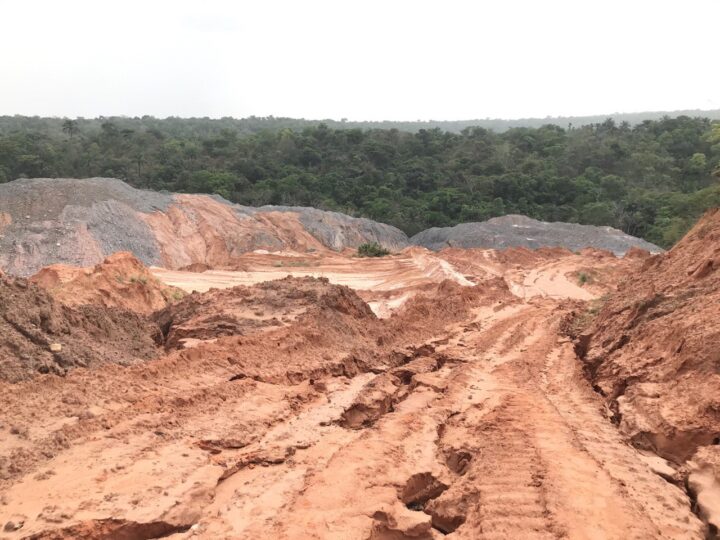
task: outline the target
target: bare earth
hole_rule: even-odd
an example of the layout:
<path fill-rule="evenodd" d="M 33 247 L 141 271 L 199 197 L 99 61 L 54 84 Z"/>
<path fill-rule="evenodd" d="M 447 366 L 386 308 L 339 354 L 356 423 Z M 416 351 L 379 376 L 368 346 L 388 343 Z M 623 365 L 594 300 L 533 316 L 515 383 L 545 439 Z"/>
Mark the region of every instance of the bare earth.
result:
<path fill-rule="evenodd" d="M 49 374 L 12 384 L 0 382 L 0 527 L 1 538 L 80 539 L 220 538 L 265 539 L 589 539 L 707 538 L 709 528 L 696 514 L 681 482 L 668 481 L 680 467 L 630 445 L 628 437 L 611 422 L 613 415 L 604 397 L 592 388 L 565 328 L 570 317 L 616 289 L 619 282 L 642 267 L 644 260 L 591 251 L 578 255 L 562 250 L 445 250 L 437 253 L 411 247 L 385 259 L 360 259 L 342 254 L 244 254 L 234 262 L 240 270 L 192 272 L 152 268 L 155 278 L 191 294 L 148 319 L 162 328 L 166 343 L 155 359 L 127 366 L 109 363 L 93 369 L 75 368 L 63 377 Z M 710 483 L 705 496 L 713 497 L 713 474 L 699 468 L 693 481 Z M 256 285 L 290 275 L 292 279 Z"/>

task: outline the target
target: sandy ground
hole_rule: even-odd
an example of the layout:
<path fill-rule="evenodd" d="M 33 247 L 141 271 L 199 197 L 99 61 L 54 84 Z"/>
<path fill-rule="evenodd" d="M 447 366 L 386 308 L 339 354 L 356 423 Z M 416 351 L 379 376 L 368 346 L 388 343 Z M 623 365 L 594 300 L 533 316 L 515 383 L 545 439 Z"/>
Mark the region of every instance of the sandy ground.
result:
<path fill-rule="evenodd" d="M 291 252 L 284 256 L 255 254 L 238 259 L 250 269 L 243 271 L 210 270 L 200 273 L 170 270 L 154 267 L 151 272 L 166 283 L 172 284 L 189 292 L 193 291 L 204 292 L 213 287 L 224 288 L 239 285 L 249 285 L 290 276 L 299 277 L 307 276 L 327 278 L 330 282 L 360 290 L 386 291 L 450 279 L 466 286 L 474 284 L 453 268 L 448 262 L 426 250 L 416 248 L 404 250 L 401 254 L 382 258 L 360 258 L 349 256 L 304 257 Z"/>
<path fill-rule="evenodd" d="M 205 292 L 212 288 L 227 288 L 239 285 L 251 285 L 288 276 L 299 277 L 307 276 L 327 278 L 331 283 L 348 286 L 358 291 L 378 316 L 387 317 L 399 308 L 422 287 L 448 279 L 464 286 L 470 286 L 494 277 L 503 277 L 514 294 L 522 298 L 530 298 L 536 296 L 588 300 L 598 296 L 598 288 L 586 287 L 568 277 L 587 264 L 586 258 L 571 254 L 559 260 L 535 261 L 528 265 L 509 265 L 496 259 L 496 250 L 473 250 L 472 275 L 465 275 L 440 253 L 434 253 L 421 248 L 409 248 L 393 256 L 381 258 L 360 258 L 338 255 L 327 255 L 310 257 L 290 252 L 285 255 L 249 254 L 239 259 L 246 270 L 209 270 L 202 272 L 171 270 L 155 267 L 151 268 L 152 273 L 165 284 L 179 288 L 187 292 Z"/>

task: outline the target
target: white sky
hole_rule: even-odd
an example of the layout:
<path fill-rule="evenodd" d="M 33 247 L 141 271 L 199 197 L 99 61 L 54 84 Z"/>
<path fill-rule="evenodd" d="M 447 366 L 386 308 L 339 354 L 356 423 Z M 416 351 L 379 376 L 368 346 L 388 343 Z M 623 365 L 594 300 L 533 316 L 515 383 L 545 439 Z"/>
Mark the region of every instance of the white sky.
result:
<path fill-rule="evenodd" d="M 362 120 L 407 120 L 535 117 L 696 108 L 720 108 L 719 30 L 720 0 L 533 0 L 434 0 L 333 0 L 164 1 L 156 0 L 0 0 L 0 114 L 59 116 L 137 115 L 172 116 L 281 116 Z"/>

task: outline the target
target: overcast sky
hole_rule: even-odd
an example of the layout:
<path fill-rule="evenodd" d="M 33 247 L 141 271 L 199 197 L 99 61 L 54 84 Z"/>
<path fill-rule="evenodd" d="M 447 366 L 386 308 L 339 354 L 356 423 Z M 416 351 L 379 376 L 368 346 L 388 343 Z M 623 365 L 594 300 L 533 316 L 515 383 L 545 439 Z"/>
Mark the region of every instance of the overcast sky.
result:
<path fill-rule="evenodd" d="M 407 120 L 536 117 L 697 108 L 720 108 L 720 70 L 718 66 L 720 0 L 572 0 L 481 0 L 467 1 L 371 0 L 143 1 L 0 0 L 0 114 L 86 117 L 119 115 L 190 116 L 279 116 L 365 120 Z"/>

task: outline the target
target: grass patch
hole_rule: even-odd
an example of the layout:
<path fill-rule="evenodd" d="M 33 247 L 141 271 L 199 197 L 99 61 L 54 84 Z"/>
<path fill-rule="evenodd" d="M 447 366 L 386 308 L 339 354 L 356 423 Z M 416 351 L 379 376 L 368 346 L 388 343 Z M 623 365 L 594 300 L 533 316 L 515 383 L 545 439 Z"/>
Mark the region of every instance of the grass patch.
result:
<path fill-rule="evenodd" d="M 578 273 L 578 282 L 580 286 L 584 286 L 586 284 L 591 284 L 593 281 L 593 277 L 589 274 L 582 271 Z"/>
<path fill-rule="evenodd" d="M 372 242 L 363 244 L 358 247 L 358 256 L 363 257 L 381 257 L 389 255 L 391 252 L 380 245 L 376 242 Z"/>
<path fill-rule="evenodd" d="M 599 298 L 594 299 L 588 302 L 585 310 L 577 314 L 569 320 L 566 328 L 566 332 L 569 336 L 574 338 L 578 336 L 588 329 L 607 302 L 610 296 L 606 294 Z"/>

